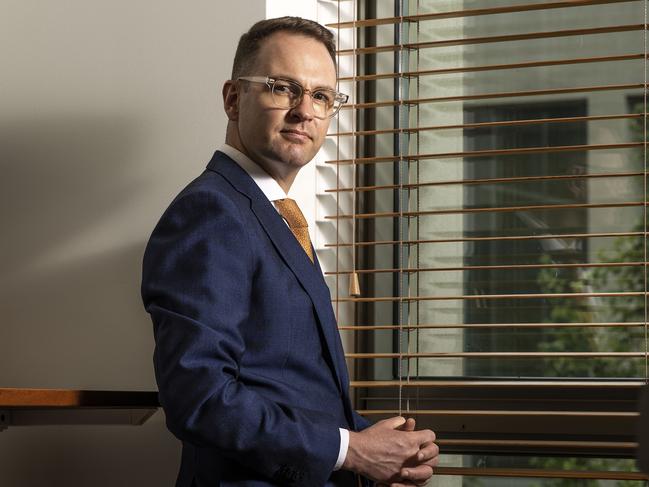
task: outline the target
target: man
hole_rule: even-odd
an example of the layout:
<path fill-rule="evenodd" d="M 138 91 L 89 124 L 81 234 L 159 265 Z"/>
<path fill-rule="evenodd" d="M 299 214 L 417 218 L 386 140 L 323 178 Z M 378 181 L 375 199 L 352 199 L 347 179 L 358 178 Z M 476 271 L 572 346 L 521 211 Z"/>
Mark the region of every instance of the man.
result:
<path fill-rule="evenodd" d="M 318 23 L 289 17 L 258 22 L 241 38 L 235 57 L 232 77 L 223 87 L 224 108 L 229 120 L 225 146 L 215 154 L 204 172 L 178 195 L 162 217 L 152 235 L 145 254 L 142 292 L 146 309 L 153 318 L 156 346 L 154 361 L 159 390 L 169 429 L 183 442 L 182 462 L 177 486 L 356 486 L 360 476 L 381 483 L 399 485 L 422 485 L 431 475 L 439 454 L 432 431 L 414 431 L 414 421 L 396 417 L 371 426 L 350 408 L 346 367 L 328 291 L 308 237 L 301 213 L 286 195 L 299 170 L 312 159 L 324 141 L 330 120 L 346 97 L 336 92 L 336 72 L 333 36 Z"/>

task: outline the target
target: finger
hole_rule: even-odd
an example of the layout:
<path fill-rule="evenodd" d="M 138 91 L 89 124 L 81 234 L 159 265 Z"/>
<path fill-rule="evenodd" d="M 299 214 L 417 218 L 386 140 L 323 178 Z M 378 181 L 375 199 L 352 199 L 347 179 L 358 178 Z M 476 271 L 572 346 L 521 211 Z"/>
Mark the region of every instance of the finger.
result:
<path fill-rule="evenodd" d="M 422 482 L 424 483 L 433 475 L 433 470 L 431 466 L 426 464 L 416 466 L 403 468 L 400 471 L 400 475 L 402 479 L 418 484 Z"/>
<path fill-rule="evenodd" d="M 435 457 L 430 459 L 422 462 L 418 465 L 427 465 L 433 468 L 438 466 L 440 461 L 438 456 Z"/>
<path fill-rule="evenodd" d="M 406 421 L 400 428 L 403 431 L 413 431 L 415 430 L 416 422 L 413 418 L 408 418 Z"/>
<path fill-rule="evenodd" d="M 415 463 L 411 462 L 408 462 L 408 464 L 404 465 L 404 468 L 409 468 L 414 466 L 423 465 L 427 465 L 433 468 L 438 466 L 440 461 L 440 457 L 438 456 L 437 456 L 432 457 L 432 458 Z"/>
<path fill-rule="evenodd" d="M 412 439 L 417 441 L 419 445 L 424 445 L 435 442 L 436 437 L 435 433 L 430 430 L 426 429 L 424 430 L 414 431 L 412 435 L 417 435 Z"/>
<path fill-rule="evenodd" d="M 417 453 L 416 458 L 418 462 L 425 462 L 439 456 L 439 447 L 434 443 L 429 443 L 423 445 Z"/>

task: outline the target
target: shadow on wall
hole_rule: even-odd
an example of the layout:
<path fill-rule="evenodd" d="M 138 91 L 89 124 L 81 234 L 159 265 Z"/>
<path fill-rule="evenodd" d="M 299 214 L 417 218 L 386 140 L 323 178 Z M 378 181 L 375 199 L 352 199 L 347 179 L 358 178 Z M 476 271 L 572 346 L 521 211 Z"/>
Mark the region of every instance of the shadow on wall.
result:
<path fill-rule="evenodd" d="M 53 249 L 66 244 L 90 227 L 95 227 L 120 207 L 126 207 L 142 182 L 134 180 L 129 168 L 137 148 L 137 128 L 127 120 L 82 120 L 62 119 L 33 121 L 0 128 L 0 190 L 5 202 L 0 209 L 0 223 L 5 230 L 0 268 L 3 274 L 19 271 L 27 264 L 37 261 L 50 253 Z"/>
<path fill-rule="evenodd" d="M 0 193 L 4 202 L 0 207 L 0 292 L 3 297 L 2 312 L 4 322 L 0 334 L 1 351 L 0 386 L 153 389 L 151 328 L 139 299 L 141 257 L 150 221 L 138 214 L 138 196 L 146 182 L 142 164 L 138 157 L 140 135 L 135 121 L 115 118 L 62 118 L 26 121 L 0 127 Z M 145 220 L 138 230 L 138 218 Z"/>
<path fill-rule="evenodd" d="M 152 224 L 140 202 L 147 181 L 141 146 L 144 138 L 133 121 L 107 118 L 64 118 L 17 122 L 0 128 L 0 226 L 2 233 L 0 240 L 0 387 L 27 387 L 154 390 L 151 324 L 141 305 L 139 289 L 142 252 Z M 160 411 L 143 426 L 75 426 L 11 427 L 0 434 L 0 466 L 2 485 L 39 486 L 112 486 L 173 485 L 180 457 L 179 444 L 164 427 L 164 415 Z"/>

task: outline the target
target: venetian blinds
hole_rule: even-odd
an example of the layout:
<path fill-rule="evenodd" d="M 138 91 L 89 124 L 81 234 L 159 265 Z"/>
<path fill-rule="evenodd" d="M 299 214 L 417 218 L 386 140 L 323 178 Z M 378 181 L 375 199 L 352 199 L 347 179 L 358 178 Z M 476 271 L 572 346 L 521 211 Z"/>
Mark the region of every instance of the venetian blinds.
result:
<path fill-rule="evenodd" d="M 547 478 L 542 485 L 553 485 L 556 478 L 625 480 L 645 485 L 632 460 L 636 447 L 634 432 L 637 392 L 647 378 L 647 194 L 646 115 L 647 57 L 647 1 L 603 0 L 397 0 L 356 2 L 345 18 L 345 1 L 337 2 L 338 19 L 328 26 L 339 35 L 340 90 L 355 95 L 331 127 L 329 139 L 336 149 L 322 169 L 336 172 L 324 193 L 335 200 L 323 220 L 334 227 L 326 246 L 335 256 L 326 273 L 346 346 L 357 409 L 372 419 L 403 413 L 436 430 L 445 459 L 440 475 L 461 475 L 454 485 L 500 485 L 492 476 Z M 346 284 L 355 271 L 360 280 L 360 296 L 349 295 Z"/>

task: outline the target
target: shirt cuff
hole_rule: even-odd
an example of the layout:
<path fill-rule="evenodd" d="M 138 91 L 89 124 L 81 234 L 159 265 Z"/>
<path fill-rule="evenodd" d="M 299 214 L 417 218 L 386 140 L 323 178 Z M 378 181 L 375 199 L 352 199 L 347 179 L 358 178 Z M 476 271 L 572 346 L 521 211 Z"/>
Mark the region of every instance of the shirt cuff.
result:
<path fill-rule="evenodd" d="M 343 428 L 339 428 L 340 434 L 340 447 L 338 457 L 336 463 L 334 467 L 334 471 L 339 470 L 343 465 L 346 458 L 349 445 L 349 431 Z"/>

